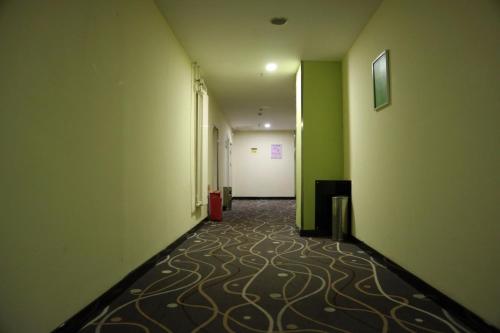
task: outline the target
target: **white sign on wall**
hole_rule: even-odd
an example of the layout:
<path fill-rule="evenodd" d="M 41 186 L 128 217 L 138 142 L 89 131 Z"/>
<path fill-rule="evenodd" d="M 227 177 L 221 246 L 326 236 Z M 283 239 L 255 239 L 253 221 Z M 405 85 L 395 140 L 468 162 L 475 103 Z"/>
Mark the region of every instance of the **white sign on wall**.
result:
<path fill-rule="evenodd" d="M 282 144 L 271 144 L 271 159 L 282 159 Z"/>

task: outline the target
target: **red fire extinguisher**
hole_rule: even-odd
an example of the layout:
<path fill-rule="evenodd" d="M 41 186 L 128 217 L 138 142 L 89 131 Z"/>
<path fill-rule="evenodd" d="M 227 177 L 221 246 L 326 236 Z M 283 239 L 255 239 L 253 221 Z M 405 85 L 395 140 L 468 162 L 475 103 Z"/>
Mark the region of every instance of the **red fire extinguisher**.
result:
<path fill-rule="evenodd" d="M 210 220 L 213 221 L 222 221 L 222 204 L 221 193 L 218 191 L 213 191 L 215 192 L 210 192 L 209 203 L 209 210 Z"/>

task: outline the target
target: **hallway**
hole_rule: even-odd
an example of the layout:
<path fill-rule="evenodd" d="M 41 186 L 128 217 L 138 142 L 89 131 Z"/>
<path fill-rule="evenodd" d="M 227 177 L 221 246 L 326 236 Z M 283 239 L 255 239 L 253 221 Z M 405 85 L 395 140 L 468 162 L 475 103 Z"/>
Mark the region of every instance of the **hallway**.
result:
<path fill-rule="evenodd" d="M 118 0 L 30 1 L 0 0 L 0 333 L 264 332 L 500 332 L 500 163 L 498 144 L 500 140 L 500 0 L 213 0 Z M 348 196 L 353 242 L 337 244 L 324 237 L 329 234 L 332 196 Z M 235 204 L 220 223 L 209 223 L 209 209 L 221 200 L 226 207 L 232 197 Z"/>
<path fill-rule="evenodd" d="M 235 200 L 233 210 L 225 212 L 223 223 L 207 222 L 150 271 L 110 305 L 101 316 L 89 324 L 81 332 L 124 333 L 145 332 L 396 332 L 468 332 L 443 309 L 407 284 L 355 245 L 335 242 L 328 239 L 299 237 L 295 227 L 295 200 Z"/>

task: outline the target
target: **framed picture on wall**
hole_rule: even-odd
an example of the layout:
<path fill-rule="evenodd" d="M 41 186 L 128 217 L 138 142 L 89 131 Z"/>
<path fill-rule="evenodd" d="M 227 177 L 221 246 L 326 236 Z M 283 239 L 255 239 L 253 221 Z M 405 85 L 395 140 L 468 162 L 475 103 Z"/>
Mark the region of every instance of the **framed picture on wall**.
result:
<path fill-rule="evenodd" d="M 384 50 L 372 63 L 372 78 L 373 84 L 374 106 L 374 110 L 379 110 L 384 107 L 390 104 L 389 60 L 389 50 Z"/>

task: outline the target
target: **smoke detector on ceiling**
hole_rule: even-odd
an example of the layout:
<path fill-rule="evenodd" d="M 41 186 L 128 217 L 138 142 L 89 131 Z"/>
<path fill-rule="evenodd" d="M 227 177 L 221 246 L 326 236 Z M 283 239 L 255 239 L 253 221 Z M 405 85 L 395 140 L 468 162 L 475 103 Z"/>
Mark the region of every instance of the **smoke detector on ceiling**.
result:
<path fill-rule="evenodd" d="M 287 23 L 288 19 L 284 17 L 274 17 L 269 21 L 274 25 L 279 25 L 279 26 L 283 25 Z"/>

